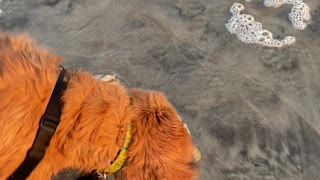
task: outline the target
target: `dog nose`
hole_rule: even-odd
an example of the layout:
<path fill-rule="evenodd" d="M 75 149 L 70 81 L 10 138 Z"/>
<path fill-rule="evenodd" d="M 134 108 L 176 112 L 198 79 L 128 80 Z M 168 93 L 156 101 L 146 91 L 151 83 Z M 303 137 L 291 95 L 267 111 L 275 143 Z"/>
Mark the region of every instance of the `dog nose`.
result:
<path fill-rule="evenodd" d="M 201 160 L 201 153 L 199 149 L 195 146 L 193 152 L 192 156 L 193 158 L 193 162 L 197 162 Z"/>

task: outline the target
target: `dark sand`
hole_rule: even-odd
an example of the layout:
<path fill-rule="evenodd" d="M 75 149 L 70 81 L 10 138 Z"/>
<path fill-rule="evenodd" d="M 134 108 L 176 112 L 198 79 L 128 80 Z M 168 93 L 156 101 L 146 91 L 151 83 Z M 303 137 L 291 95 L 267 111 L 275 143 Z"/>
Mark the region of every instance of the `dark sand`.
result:
<path fill-rule="evenodd" d="M 183 120 L 187 123 L 196 143 L 202 152 L 201 171 L 200 180 L 225 179 L 242 180 L 246 179 L 289 180 L 295 179 L 314 180 L 320 178 L 320 48 L 320 0 L 308 0 L 307 3 L 311 8 L 313 22 L 303 31 L 294 30 L 288 19 L 289 5 L 277 9 L 264 7 L 261 0 L 254 0 L 250 3 L 240 0 L 247 8 L 243 13 L 250 13 L 276 36 L 294 35 L 298 41 L 293 46 L 277 49 L 245 44 L 229 33 L 224 26 L 230 16 L 229 8 L 235 0 L 59 0 L 3 0 L 0 5 L 4 13 L 0 18 L 0 29 L 8 31 L 27 32 L 41 43 L 65 57 L 65 66 L 84 69 L 95 73 L 104 74 L 116 73 L 129 86 L 164 91 L 180 113 Z"/>

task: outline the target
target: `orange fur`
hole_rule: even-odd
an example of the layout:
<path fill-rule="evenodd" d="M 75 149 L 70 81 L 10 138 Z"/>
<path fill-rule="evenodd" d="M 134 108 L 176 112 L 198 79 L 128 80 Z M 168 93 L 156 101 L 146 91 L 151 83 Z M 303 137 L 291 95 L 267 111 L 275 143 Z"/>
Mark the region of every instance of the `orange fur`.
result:
<path fill-rule="evenodd" d="M 134 89 L 129 91 L 133 100 L 133 112 L 135 115 L 133 119 L 134 129 L 134 138 L 129 150 L 129 157 L 124 168 L 122 170 L 116 177 L 133 180 L 139 180 L 143 179 L 154 180 L 162 179 L 173 180 L 179 180 L 196 179 L 197 175 L 197 166 L 192 163 L 192 153 L 194 149 L 190 136 L 181 122 L 175 109 L 166 98 L 165 95 L 159 92 L 146 91 L 144 90 Z"/>
<path fill-rule="evenodd" d="M 179 119 L 177 112 L 162 93 L 135 89 L 125 89 L 119 82 L 103 82 L 94 78 L 90 73 L 78 71 L 76 72 L 68 72 L 69 80 L 67 89 L 62 98 L 64 105 L 62 112 L 61 121 L 42 160 L 29 176 L 28 180 L 45 180 L 49 179 L 60 171 L 70 168 L 78 169 L 86 173 L 96 170 L 106 169 L 117 155 L 122 146 L 129 121 L 132 123 L 134 136 L 128 151 L 128 158 L 122 169 L 115 175 L 116 179 L 130 179 L 134 180 L 151 179 L 164 179 L 173 180 L 196 179 L 198 171 L 196 166 L 192 162 L 192 153 L 194 146 L 188 133 Z M 0 179 L 5 179 L 12 174 L 24 159 L 28 150 L 32 145 L 39 127 L 39 121 L 46 108 L 59 72 L 59 66 L 61 58 L 37 46 L 25 35 L 2 33 L 0 37 L 0 151 Z"/>

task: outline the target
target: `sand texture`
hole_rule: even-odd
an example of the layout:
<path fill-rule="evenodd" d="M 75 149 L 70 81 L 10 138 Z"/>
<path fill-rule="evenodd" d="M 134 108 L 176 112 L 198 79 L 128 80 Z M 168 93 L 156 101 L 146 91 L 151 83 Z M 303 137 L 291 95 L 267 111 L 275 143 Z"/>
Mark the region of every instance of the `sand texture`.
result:
<path fill-rule="evenodd" d="M 201 171 L 200 180 L 314 180 L 320 178 L 320 24 L 320 0 L 305 1 L 310 7 L 312 20 L 304 31 L 294 29 L 287 15 L 291 10 L 291 5 L 284 5 L 279 8 L 264 7 L 262 0 L 253 0 L 249 2 L 242 0 L 100 0 L 1 0 L 0 7 L 3 12 L 0 18 L 0 30 L 22 32 L 27 32 L 41 43 L 64 57 L 66 67 L 81 68 L 95 73 L 106 74 L 116 73 L 128 87 L 138 87 L 163 91 L 178 110 L 182 119 L 187 123 L 196 144 L 202 152 Z M 240 2 L 247 8 L 242 12 L 250 14 L 266 28 L 272 32 L 274 37 L 280 39 L 286 36 L 294 36 L 296 40 L 295 44 L 279 48 L 269 48 L 254 44 L 244 44 L 235 35 L 228 32 L 225 26 L 231 16 L 229 9 L 234 2 Z"/>

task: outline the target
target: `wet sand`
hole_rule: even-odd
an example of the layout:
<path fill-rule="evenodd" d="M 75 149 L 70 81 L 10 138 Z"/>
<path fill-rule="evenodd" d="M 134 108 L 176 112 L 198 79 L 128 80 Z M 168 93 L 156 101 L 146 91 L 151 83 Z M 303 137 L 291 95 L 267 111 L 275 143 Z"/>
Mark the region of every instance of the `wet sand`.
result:
<path fill-rule="evenodd" d="M 26 1 L 12 0 L 1 0 L 0 7 L 3 11 L 0 21 L 0 30 L 22 32 L 27 32 L 41 43 L 65 58 L 64 65 L 71 68 L 81 68 L 95 73 L 104 74 L 116 73 L 128 87 L 138 87 L 162 91 L 166 93 L 171 102 L 175 105 L 181 116 L 188 125 L 195 142 L 202 152 L 201 171 L 200 180 L 251 179 L 295 179 L 314 180 L 320 177 L 320 50 L 320 1 L 310 0 L 306 2 L 311 7 L 312 23 L 303 31 L 293 29 L 287 17 L 291 6 L 284 6 L 278 9 L 264 7 L 261 0 L 254 0 L 250 3 L 240 0 L 236 1 L 226 0 L 103 0 L 30 0 Z M 278 38 L 288 35 L 296 36 L 297 41 L 294 45 L 281 48 L 266 48 L 259 45 L 244 44 L 226 30 L 225 25 L 231 16 L 229 9 L 233 2 L 240 2 L 246 6 L 245 13 L 251 14 Z"/>

